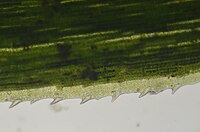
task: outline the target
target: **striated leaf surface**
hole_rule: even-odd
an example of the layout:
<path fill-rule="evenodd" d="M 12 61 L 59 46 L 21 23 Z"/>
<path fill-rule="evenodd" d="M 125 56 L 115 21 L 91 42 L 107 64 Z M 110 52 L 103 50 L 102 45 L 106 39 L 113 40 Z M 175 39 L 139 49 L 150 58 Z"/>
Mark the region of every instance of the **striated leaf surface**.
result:
<path fill-rule="evenodd" d="M 99 99 L 106 96 L 113 96 L 113 101 L 123 93 L 141 92 L 140 98 L 149 93 L 156 94 L 166 89 L 171 88 L 174 92 L 183 85 L 196 83 L 200 81 L 200 1 L 198 0 L 8 0 L 0 0 L 0 101 L 14 101 L 11 108 L 22 101 L 30 101 L 34 102 L 40 99 L 49 98 L 54 98 L 53 104 L 63 99 L 70 98 L 82 98 L 82 104 L 91 99 Z"/>

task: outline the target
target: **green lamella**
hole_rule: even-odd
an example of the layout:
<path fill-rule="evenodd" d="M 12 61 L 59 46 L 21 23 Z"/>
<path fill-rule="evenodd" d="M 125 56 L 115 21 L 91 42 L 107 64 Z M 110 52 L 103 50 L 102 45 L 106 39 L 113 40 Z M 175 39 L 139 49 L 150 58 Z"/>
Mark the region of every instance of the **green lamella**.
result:
<path fill-rule="evenodd" d="M 184 1 L 186 0 L 8 0 L 1 0 L 0 5 L 0 101 L 29 100 L 48 98 L 85 98 L 85 100 L 93 98 L 98 98 L 111 95 L 116 96 L 123 93 L 141 92 L 143 94 L 150 92 L 156 93 L 168 88 L 177 88 L 182 85 L 194 83 L 200 81 L 200 10 L 200 1 L 196 0 Z"/>

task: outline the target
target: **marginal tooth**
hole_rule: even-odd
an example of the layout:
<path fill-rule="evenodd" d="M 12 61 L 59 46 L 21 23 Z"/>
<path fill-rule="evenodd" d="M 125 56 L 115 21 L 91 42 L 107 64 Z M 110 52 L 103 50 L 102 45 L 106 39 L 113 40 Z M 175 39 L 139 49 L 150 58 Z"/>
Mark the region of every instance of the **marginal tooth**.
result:
<path fill-rule="evenodd" d="M 14 107 L 23 101 L 19 100 L 16 100 L 14 101 L 13 101 L 11 105 L 10 104 L 9 108 L 13 108 Z"/>
<path fill-rule="evenodd" d="M 84 104 L 85 103 L 92 99 L 91 96 L 89 96 L 84 98 L 83 98 L 81 102 L 80 103 L 80 104 Z"/>
<path fill-rule="evenodd" d="M 114 93 L 113 93 L 111 101 L 112 103 L 117 100 L 117 99 L 121 94 L 121 92 L 117 91 L 118 92 L 114 91 Z"/>
<path fill-rule="evenodd" d="M 31 99 L 30 104 L 36 103 L 34 102 L 40 101 L 38 99 L 36 100 L 32 100 Z"/>
<path fill-rule="evenodd" d="M 55 98 L 50 104 L 51 105 L 53 105 L 63 100 L 63 98 L 57 97 L 59 98 Z"/>
<path fill-rule="evenodd" d="M 172 88 L 172 94 L 175 94 L 179 88 L 183 86 L 184 85 L 176 85 L 176 86 Z"/>
<path fill-rule="evenodd" d="M 182 86 L 179 85 L 177 86 L 172 88 L 172 94 L 175 94 L 177 90 Z"/>
<path fill-rule="evenodd" d="M 139 96 L 139 98 L 141 98 L 145 96 L 148 92 L 141 92 Z"/>
<path fill-rule="evenodd" d="M 111 101 L 113 103 L 116 101 L 119 96 L 117 96 L 113 95 Z"/>

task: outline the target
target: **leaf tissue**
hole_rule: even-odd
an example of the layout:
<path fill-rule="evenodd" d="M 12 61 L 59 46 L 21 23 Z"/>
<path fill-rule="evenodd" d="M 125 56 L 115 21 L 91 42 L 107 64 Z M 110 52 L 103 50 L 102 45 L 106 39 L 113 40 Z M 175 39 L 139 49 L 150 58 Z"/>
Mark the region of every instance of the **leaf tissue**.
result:
<path fill-rule="evenodd" d="M 150 93 L 156 94 L 166 89 L 171 88 L 174 92 L 183 85 L 200 82 L 200 0 L 0 0 L 0 101 L 13 101 L 12 107 L 22 101 L 35 101 L 46 98 L 54 98 L 53 104 L 63 99 L 70 98 L 82 98 L 81 104 L 91 99 L 99 99 L 106 96 L 112 96 L 114 101 L 121 94 L 137 92 L 141 93 L 140 96 Z"/>

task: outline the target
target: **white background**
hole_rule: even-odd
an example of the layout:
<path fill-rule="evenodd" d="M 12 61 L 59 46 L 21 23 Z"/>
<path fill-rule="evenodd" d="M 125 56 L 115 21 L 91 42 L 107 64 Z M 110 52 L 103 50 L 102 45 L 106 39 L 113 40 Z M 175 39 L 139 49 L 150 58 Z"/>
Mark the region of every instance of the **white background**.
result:
<path fill-rule="evenodd" d="M 0 103 L 0 132 L 200 132 L 200 83 L 198 84 L 185 86 L 180 89 L 173 95 L 171 94 L 171 90 L 167 90 L 157 95 L 147 95 L 142 98 L 138 98 L 139 94 L 134 94 L 122 95 L 113 103 L 111 103 L 111 97 L 107 97 L 100 100 L 93 100 L 86 103 L 87 104 L 80 105 L 80 99 L 71 99 L 62 101 L 55 105 L 51 106 L 49 104 L 53 99 L 47 99 L 39 101 L 32 105 L 28 102 L 24 102 L 11 109 L 8 108 L 11 103 Z"/>

